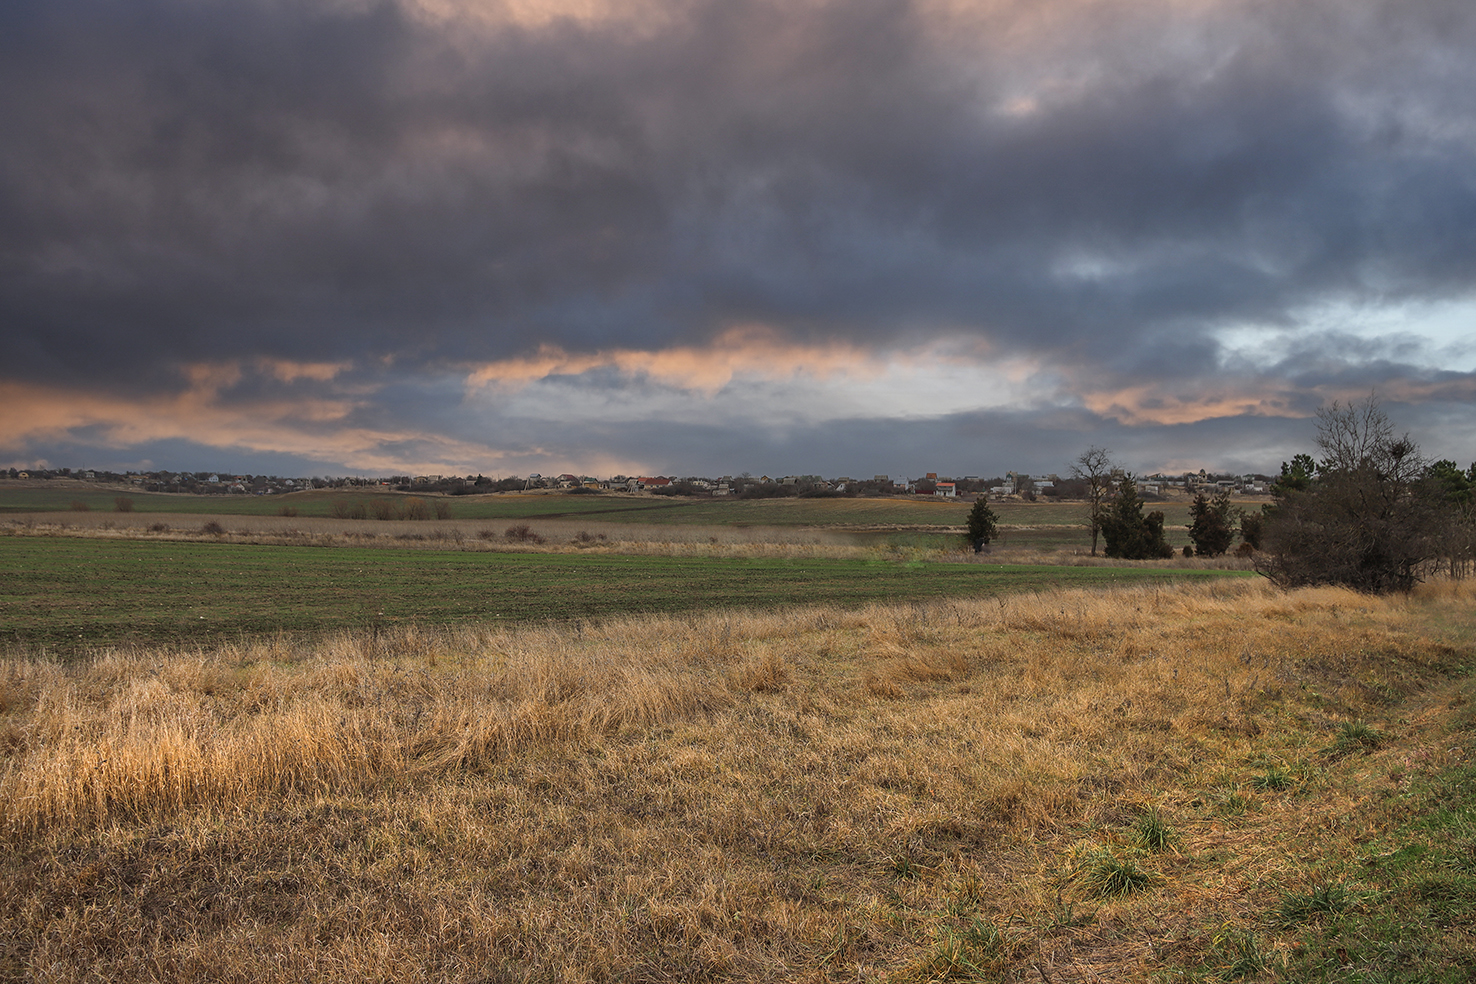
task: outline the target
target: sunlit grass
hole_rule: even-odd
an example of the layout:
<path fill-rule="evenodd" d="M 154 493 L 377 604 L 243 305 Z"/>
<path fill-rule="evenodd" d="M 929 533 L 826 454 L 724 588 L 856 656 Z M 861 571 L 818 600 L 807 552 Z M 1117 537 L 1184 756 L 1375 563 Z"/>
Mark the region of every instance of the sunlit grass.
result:
<path fill-rule="evenodd" d="M 1430 628 L 1471 619 L 1472 589 L 1434 589 L 1410 599 L 1373 599 L 1329 588 L 1280 595 L 1260 581 L 749 612 L 711 612 L 538 626 L 411 627 L 103 651 L 70 665 L 22 655 L 0 663 L 0 913 L 6 977 L 60 980 L 1027 980 L 1231 980 L 1333 965 L 1373 969 L 1396 944 L 1445 981 L 1467 968 L 1476 793 L 1462 679 L 1470 654 Z M 1330 744 L 1345 722 L 1362 722 L 1385 737 L 1342 755 Z M 1296 783 L 1251 781 L 1279 769 Z"/>

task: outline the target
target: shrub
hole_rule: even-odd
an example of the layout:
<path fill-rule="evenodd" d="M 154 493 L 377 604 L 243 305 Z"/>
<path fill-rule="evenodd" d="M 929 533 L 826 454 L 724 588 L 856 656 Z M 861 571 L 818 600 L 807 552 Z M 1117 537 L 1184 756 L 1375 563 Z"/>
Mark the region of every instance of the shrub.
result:
<path fill-rule="evenodd" d="M 130 513 L 134 511 L 134 502 L 131 498 L 120 496 L 114 499 L 115 511 L 122 513 Z"/>
<path fill-rule="evenodd" d="M 152 523 L 147 529 L 152 532 L 167 532 L 169 528 L 167 525 L 161 522 Z"/>
<path fill-rule="evenodd" d="M 294 517 L 298 516 L 298 508 L 290 505 L 283 505 L 278 512 L 279 516 L 290 517 Z"/>
<path fill-rule="evenodd" d="M 447 502 L 439 500 L 432 503 L 433 512 L 437 520 L 449 520 L 452 516 L 451 505 Z"/>
<path fill-rule="evenodd" d="M 333 502 L 329 513 L 335 518 L 361 520 L 367 518 L 367 508 L 363 502 L 348 502 L 340 500 Z"/>
<path fill-rule="evenodd" d="M 80 500 L 73 500 L 70 504 L 71 511 L 82 512 L 90 511 L 90 506 L 87 502 Z"/>
<path fill-rule="evenodd" d="M 709 496 L 709 492 L 689 482 L 674 482 L 670 485 L 650 488 L 646 490 L 653 495 L 690 497 Z"/>
<path fill-rule="evenodd" d="M 1333 583 L 1374 594 L 1410 590 L 1441 549 L 1440 530 L 1446 511 L 1439 495 L 1425 478 L 1425 463 L 1416 444 L 1406 436 L 1396 438 L 1389 420 L 1372 396 L 1361 404 L 1343 406 L 1336 402 L 1319 411 L 1317 444 L 1324 457 L 1319 463 L 1302 454 L 1290 465 L 1284 464 L 1274 491 L 1278 501 L 1268 515 L 1264 535 L 1265 551 L 1258 560 L 1257 569 L 1283 587 Z"/>
<path fill-rule="evenodd" d="M 527 523 L 511 525 L 506 529 L 504 535 L 507 540 L 514 542 L 541 544 L 545 543 L 547 539 L 536 533 Z"/>
<path fill-rule="evenodd" d="M 400 512 L 400 518 L 408 520 L 422 521 L 428 519 L 430 514 L 425 500 L 418 497 L 413 496 L 406 499 Z"/>
<path fill-rule="evenodd" d="M 394 504 L 394 503 L 384 500 L 374 500 L 371 505 L 373 517 L 377 520 L 385 521 L 392 520 L 399 518 L 399 513 Z"/>
<path fill-rule="evenodd" d="M 226 531 L 218 521 L 212 520 L 205 523 L 201 528 L 201 532 L 206 534 L 218 536 L 224 535 Z"/>

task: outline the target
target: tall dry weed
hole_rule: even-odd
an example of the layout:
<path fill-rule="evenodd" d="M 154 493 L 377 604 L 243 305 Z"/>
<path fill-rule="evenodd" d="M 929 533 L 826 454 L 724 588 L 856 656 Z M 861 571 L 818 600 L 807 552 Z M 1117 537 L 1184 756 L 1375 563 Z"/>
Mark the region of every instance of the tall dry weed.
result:
<path fill-rule="evenodd" d="M 14 658 L 0 663 L 0 831 L 20 893 L 4 912 L 21 976 L 44 967 L 53 978 L 302 980 L 599 979 L 613 968 L 646 979 L 887 979 L 950 968 L 962 940 L 1021 978 L 1036 973 L 1022 953 L 1057 980 L 1087 966 L 1104 979 L 1147 980 L 1165 960 L 1100 928 L 1148 925 L 1181 948 L 1201 930 L 1195 912 L 1249 925 L 1288 873 L 1289 845 L 1268 833 L 1278 821 L 1303 832 L 1299 858 L 1348 836 L 1411 724 L 1382 710 L 1435 679 L 1461 654 L 1420 627 L 1445 618 L 1460 632 L 1472 589 L 1432 584 L 1406 599 L 1381 600 L 1323 590 L 1282 594 L 1257 581 L 1232 585 L 1081 591 L 846 610 L 813 608 L 533 626 L 397 627 L 314 638 L 286 635 L 187 651 L 113 650 L 81 665 Z M 1096 898 L 1077 876 L 1081 857 L 1124 858 L 1130 830 L 1149 806 L 1180 834 L 1155 860 L 1144 897 Z M 1312 786 L 1334 759 L 1320 754 L 1347 721 L 1375 721 L 1390 743 L 1336 760 L 1365 770 L 1345 787 Z M 1249 785 L 1272 765 L 1306 785 L 1295 792 Z"/>

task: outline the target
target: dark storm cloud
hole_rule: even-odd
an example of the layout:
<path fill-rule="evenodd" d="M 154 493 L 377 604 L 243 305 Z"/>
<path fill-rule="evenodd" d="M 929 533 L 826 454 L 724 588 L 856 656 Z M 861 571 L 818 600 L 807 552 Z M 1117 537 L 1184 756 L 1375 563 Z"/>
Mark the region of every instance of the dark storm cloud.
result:
<path fill-rule="evenodd" d="M 201 365 L 245 366 L 216 387 L 223 404 L 277 408 L 327 390 L 336 402 L 301 427 L 325 443 L 282 454 L 327 455 L 336 428 L 374 433 L 351 446 L 365 468 L 431 432 L 464 442 L 490 439 L 537 470 L 538 456 L 618 452 L 672 470 L 848 471 L 894 441 L 928 459 L 874 467 L 925 470 L 971 440 L 1002 467 L 1057 472 L 1088 433 L 1154 467 L 1153 442 L 1227 441 L 1246 460 L 1295 436 L 1278 418 L 1255 417 L 1255 436 L 1232 436 L 1250 411 L 1196 424 L 1173 403 L 1206 384 L 1276 395 L 1282 413 L 1310 413 L 1324 392 L 1387 386 L 1418 421 L 1456 418 L 1471 377 L 1419 368 L 1421 353 L 1306 326 L 1306 309 L 1468 299 L 1476 292 L 1475 13 L 1467 2 L 1111 3 L 930 4 L 905 0 L 701 0 L 653 6 L 647 18 L 426 17 L 410 6 L 366 0 L 12 0 L 0 12 L 0 381 L 138 396 L 193 392 Z M 778 340 L 908 351 L 937 337 L 978 336 L 998 355 L 1024 354 L 1071 385 L 1131 395 L 1157 424 L 1095 408 L 944 416 L 941 424 L 879 419 L 764 428 L 663 422 L 569 433 L 535 421 L 470 416 L 454 391 L 455 364 L 527 354 L 547 343 L 571 352 L 701 346 L 742 325 L 764 325 Z M 1275 354 L 1227 353 L 1213 330 L 1247 324 L 1281 332 Z M 605 365 L 574 372 L 579 385 L 645 400 L 649 384 Z M 69 415 L 57 397 L 47 427 L 85 445 L 113 405 Z M 277 437 L 213 421 L 223 440 L 264 455 Z M 151 434 L 196 405 L 158 409 Z M 304 376 L 278 362 L 333 364 Z M 410 460 L 433 462 L 453 453 L 415 450 Z M 1161 381 L 1181 391 L 1142 395 Z"/>

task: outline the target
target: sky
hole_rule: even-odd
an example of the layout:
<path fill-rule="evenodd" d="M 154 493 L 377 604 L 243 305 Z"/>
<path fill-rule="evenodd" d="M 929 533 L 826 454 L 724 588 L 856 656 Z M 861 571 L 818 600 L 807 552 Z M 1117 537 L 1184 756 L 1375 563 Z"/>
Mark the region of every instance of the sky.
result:
<path fill-rule="evenodd" d="M 1317 407 L 1371 396 L 1431 457 L 1476 460 L 1476 32 L 1471 0 L 5 0 L 0 22 L 0 467 L 209 470 L 290 475 L 487 474 L 989 475 L 1062 472 L 1092 444 L 1135 471 L 1270 471 L 1313 444 Z"/>

